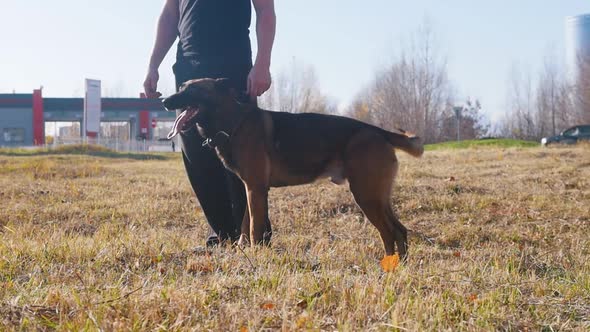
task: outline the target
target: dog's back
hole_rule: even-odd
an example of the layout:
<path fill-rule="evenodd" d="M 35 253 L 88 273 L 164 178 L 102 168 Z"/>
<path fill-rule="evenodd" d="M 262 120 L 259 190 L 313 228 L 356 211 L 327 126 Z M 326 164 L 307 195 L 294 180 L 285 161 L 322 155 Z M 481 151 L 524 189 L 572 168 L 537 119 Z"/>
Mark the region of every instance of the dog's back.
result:
<path fill-rule="evenodd" d="M 296 114 L 281 112 L 264 111 L 271 115 L 273 126 L 273 138 L 278 149 L 284 152 L 286 156 L 295 161 L 303 157 L 310 158 L 310 153 L 317 153 L 319 160 L 343 152 L 349 140 L 356 134 L 362 130 L 370 130 L 380 134 L 394 147 L 402 150 L 414 156 L 418 157 L 423 154 L 423 146 L 420 139 L 404 132 L 396 133 L 353 119 L 340 116 L 311 113 L 302 113 Z"/>

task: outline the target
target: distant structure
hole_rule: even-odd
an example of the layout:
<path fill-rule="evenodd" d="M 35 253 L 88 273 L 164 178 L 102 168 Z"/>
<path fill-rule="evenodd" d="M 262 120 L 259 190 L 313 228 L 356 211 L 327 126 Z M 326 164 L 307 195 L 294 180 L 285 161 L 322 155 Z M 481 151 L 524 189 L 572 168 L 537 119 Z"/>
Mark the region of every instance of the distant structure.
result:
<path fill-rule="evenodd" d="M 58 137 L 83 137 L 81 132 L 84 107 L 84 98 L 46 98 L 42 96 L 42 89 L 37 89 L 31 94 L 0 94 L 0 147 L 15 147 L 41 145 L 49 144 L 46 129 L 54 127 L 56 129 L 51 139 Z M 175 113 L 166 111 L 159 99 L 133 98 L 102 98 L 101 102 L 102 108 L 100 119 L 100 130 L 103 142 L 109 140 L 133 140 L 140 141 L 144 140 L 153 141 L 164 138 L 175 119 Z M 170 145 L 166 142 L 168 150 Z"/>
<path fill-rule="evenodd" d="M 568 72 L 568 76 L 573 83 L 578 80 L 580 68 L 579 67 L 579 60 L 583 58 L 590 58 L 590 14 L 585 14 L 581 15 L 571 16 L 566 18 L 566 55 Z"/>

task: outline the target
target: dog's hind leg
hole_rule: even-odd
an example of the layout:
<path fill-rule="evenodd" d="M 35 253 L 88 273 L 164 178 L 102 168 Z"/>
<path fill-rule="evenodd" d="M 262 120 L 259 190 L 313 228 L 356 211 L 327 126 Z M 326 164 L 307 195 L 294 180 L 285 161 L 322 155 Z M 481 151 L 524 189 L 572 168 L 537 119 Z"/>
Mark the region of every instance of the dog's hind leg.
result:
<path fill-rule="evenodd" d="M 387 207 L 386 212 L 390 224 L 395 228 L 396 234 L 398 234 L 396 238 L 396 242 L 397 250 L 403 262 L 407 259 L 408 242 L 407 239 L 407 230 L 405 226 L 400 222 L 392 207 L 388 203 Z"/>
<path fill-rule="evenodd" d="M 367 218 L 377 229 L 383 242 L 386 255 L 393 255 L 395 252 L 396 235 L 390 226 L 388 218 L 386 214 L 386 206 L 379 201 L 368 199 L 362 194 L 360 194 L 358 190 L 352 189 L 355 188 L 351 183 L 351 190 L 355 199 L 355 200 Z"/>
<path fill-rule="evenodd" d="M 345 174 L 349 182 L 351 191 L 357 203 L 367 218 L 378 230 L 383 241 L 386 255 L 394 255 L 396 246 L 401 258 L 405 259 L 407 252 L 407 243 L 406 230 L 394 214 L 390 202 L 391 190 L 398 166 L 397 159 L 391 146 L 381 138 L 371 133 L 365 133 L 356 137 L 347 150 L 348 157 L 345 161 Z"/>
<path fill-rule="evenodd" d="M 396 246 L 401 259 L 405 261 L 407 257 L 407 230 L 399 221 L 395 215 L 389 203 L 367 194 L 360 189 L 351 181 L 351 191 L 357 203 L 369 221 L 376 227 L 379 232 L 383 242 L 386 255 L 394 255 Z"/>

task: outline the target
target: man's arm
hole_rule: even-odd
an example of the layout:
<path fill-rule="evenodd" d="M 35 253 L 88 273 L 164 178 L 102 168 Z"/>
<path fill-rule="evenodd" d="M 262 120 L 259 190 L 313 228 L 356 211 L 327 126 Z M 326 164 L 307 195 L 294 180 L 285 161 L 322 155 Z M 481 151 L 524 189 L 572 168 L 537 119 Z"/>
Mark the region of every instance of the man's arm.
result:
<path fill-rule="evenodd" d="M 157 98 L 162 95 L 157 91 L 157 85 L 159 78 L 158 69 L 164 58 L 170 49 L 177 37 L 178 33 L 179 9 L 178 0 L 166 0 L 164 7 L 158 21 L 156 37 L 155 43 L 151 55 L 146 78 L 144 82 L 144 89 L 147 98 Z"/>
<path fill-rule="evenodd" d="M 270 70 L 271 54 L 274 41 L 276 25 L 276 19 L 273 0 L 252 0 L 256 13 L 256 29 L 258 46 L 256 59 L 253 67 L 248 77 L 248 92 L 251 97 L 256 97 L 261 95 L 270 88 L 271 83 Z"/>

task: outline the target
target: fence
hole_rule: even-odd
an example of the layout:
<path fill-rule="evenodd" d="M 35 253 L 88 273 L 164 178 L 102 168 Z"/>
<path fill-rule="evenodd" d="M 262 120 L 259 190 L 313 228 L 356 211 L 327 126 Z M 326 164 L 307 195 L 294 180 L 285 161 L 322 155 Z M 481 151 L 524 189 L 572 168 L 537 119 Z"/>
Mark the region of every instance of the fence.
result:
<path fill-rule="evenodd" d="M 180 152 L 180 147 L 176 139 L 172 140 L 123 140 L 115 138 L 87 138 L 85 142 L 82 138 L 72 138 L 56 137 L 51 144 L 46 145 L 50 147 L 53 147 L 61 145 L 84 144 L 83 143 L 100 145 L 115 151 L 122 152 Z"/>

